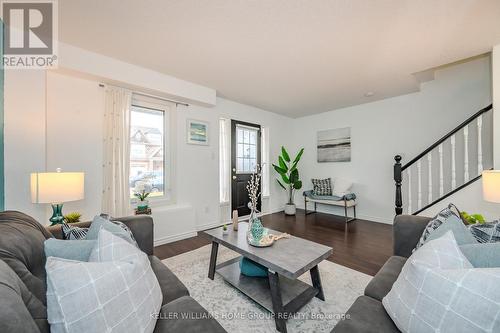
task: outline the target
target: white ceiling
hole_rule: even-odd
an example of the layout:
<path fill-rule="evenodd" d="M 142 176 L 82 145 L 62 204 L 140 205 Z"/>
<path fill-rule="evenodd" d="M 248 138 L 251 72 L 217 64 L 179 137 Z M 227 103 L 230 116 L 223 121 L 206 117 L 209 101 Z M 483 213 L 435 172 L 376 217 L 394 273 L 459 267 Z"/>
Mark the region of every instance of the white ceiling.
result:
<path fill-rule="evenodd" d="M 417 91 L 418 83 L 412 74 L 435 67 L 491 51 L 493 45 L 500 44 L 500 0 L 494 0 L 207 0 L 59 0 L 59 36 L 62 41 L 86 49 L 216 89 L 219 96 L 293 117 L 317 113 Z M 370 91 L 376 92 L 371 98 L 363 96 Z"/>

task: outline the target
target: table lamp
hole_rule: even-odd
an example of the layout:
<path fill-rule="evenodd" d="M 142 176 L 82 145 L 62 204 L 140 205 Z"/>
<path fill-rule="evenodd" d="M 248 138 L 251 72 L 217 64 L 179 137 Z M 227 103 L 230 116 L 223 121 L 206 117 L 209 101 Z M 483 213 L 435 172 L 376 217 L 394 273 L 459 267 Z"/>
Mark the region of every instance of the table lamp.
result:
<path fill-rule="evenodd" d="M 491 202 L 500 203 L 500 170 L 490 170 L 486 171 L 483 171 L 482 175 L 483 193 L 483 200 Z"/>
<path fill-rule="evenodd" d="M 49 203 L 52 205 L 53 214 L 49 221 L 53 224 L 51 225 L 62 223 L 64 219 L 62 212 L 63 203 L 67 202 L 80 200 L 84 198 L 84 172 L 62 172 L 59 168 L 56 172 L 31 173 L 31 194 L 32 202 L 40 204 Z"/>

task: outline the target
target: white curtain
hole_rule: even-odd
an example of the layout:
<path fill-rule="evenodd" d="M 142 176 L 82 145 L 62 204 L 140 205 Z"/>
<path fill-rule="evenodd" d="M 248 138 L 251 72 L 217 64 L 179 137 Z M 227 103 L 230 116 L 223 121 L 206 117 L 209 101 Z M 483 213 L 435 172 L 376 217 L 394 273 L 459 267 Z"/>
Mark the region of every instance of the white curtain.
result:
<path fill-rule="evenodd" d="M 228 119 L 221 118 L 219 122 L 219 171 L 220 203 L 225 203 L 229 202 L 230 198 L 230 176 L 231 178 L 230 169 L 230 127 L 231 121 Z"/>
<path fill-rule="evenodd" d="M 130 138 L 130 120 L 131 92 L 124 89 L 113 87 L 107 87 L 105 95 L 104 133 L 103 144 L 103 185 L 102 212 L 117 217 L 130 215 L 131 210 L 130 203 L 129 180 Z"/>

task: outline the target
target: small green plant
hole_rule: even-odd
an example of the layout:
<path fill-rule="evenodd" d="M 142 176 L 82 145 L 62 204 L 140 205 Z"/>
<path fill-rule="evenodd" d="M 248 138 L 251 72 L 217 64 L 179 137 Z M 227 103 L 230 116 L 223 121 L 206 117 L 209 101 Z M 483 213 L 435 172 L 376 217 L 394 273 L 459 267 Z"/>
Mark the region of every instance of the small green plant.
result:
<path fill-rule="evenodd" d="M 227 231 L 227 224 L 224 224 L 222 228 L 224 230 L 222 231 Z"/>
<path fill-rule="evenodd" d="M 145 190 L 140 191 L 142 192 L 138 192 L 134 193 L 135 198 L 136 197 L 141 201 L 145 201 L 145 200 L 150 194 L 150 192 L 146 192 Z"/>
<path fill-rule="evenodd" d="M 467 224 L 483 224 L 486 222 L 484 217 L 480 214 L 471 214 L 471 215 L 464 211 L 463 211 L 460 213 L 464 221 L 466 221 Z"/>
<path fill-rule="evenodd" d="M 281 180 L 277 179 L 278 184 L 287 192 L 288 198 L 288 204 L 294 204 L 294 195 L 295 191 L 301 189 L 302 185 L 297 167 L 298 162 L 299 162 L 304 151 L 304 148 L 300 149 L 300 150 L 292 162 L 291 158 L 286 149 L 283 146 L 281 149 L 281 154 L 278 158 L 278 165 L 273 164 L 275 171 L 281 176 Z"/>
<path fill-rule="evenodd" d="M 80 217 L 81 219 L 82 214 L 77 212 L 73 212 L 66 214 L 64 217 L 64 221 L 67 223 L 75 223 L 80 222 Z"/>

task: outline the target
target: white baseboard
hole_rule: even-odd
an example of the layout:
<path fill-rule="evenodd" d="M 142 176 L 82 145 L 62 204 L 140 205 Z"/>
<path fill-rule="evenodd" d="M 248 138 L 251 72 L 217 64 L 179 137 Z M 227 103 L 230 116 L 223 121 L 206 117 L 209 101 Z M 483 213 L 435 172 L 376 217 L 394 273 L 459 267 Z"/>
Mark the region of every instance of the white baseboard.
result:
<path fill-rule="evenodd" d="M 197 231 L 187 231 L 189 232 L 180 233 L 180 234 L 163 237 L 154 240 L 154 246 L 158 246 L 177 241 L 197 236 Z"/>

